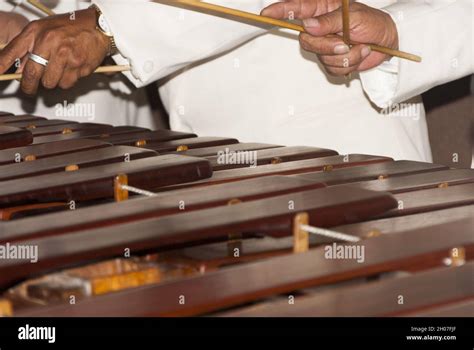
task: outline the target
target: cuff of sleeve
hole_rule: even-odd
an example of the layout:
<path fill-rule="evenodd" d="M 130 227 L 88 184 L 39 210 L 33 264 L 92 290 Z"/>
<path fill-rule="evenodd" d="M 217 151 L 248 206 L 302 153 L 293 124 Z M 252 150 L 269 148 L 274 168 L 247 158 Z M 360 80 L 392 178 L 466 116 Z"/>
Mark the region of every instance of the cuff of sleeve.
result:
<path fill-rule="evenodd" d="M 444 22 L 446 18 L 455 18 L 459 16 L 457 2 L 452 0 L 444 1 L 402 1 L 382 9 L 391 16 L 397 26 L 400 48 L 404 51 L 419 55 L 423 60 L 422 64 L 398 58 L 398 68 L 396 73 L 385 71 L 383 65 L 369 72 L 364 72 L 360 74 L 363 86 L 370 99 L 379 106 L 383 106 L 404 101 L 415 96 L 419 95 L 432 87 L 443 83 L 447 78 L 461 75 L 456 69 L 456 65 L 452 64 L 453 58 L 461 55 L 448 50 L 444 50 L 441 43 L 450 42 L 453 47 L 463 47 L 454 41 L 463 39 L 452 37 L 451 31 L 439 31 L 440 23 Z M 465 23 L 460 18 L 459 23 Z"/>
<path fill-rule="evenodd" d="M 385 108 L 392 104 L 398 85 L 400 60 L 399 58 L 393 57 L 392 59 L 383 63 L 379 66 L 373 69 L 360 73 L 361 82 L 364 90 L 372 102 L 379 108 Z"/>
<path fill-rule="evenodd" d="M 118 53 L 112 56 L 115 62 L 119 65 L 127 65 L 131 67 L 131 70 L 123 73 L 137 88 L 142 87 L 146 85 L 145 81 L 147 80 L 148 76 L 142 71 L 137 70 L 138 65 L 133 65 L 132 60 L 127 58 L 132 56 L 129 52 L 128 48 L 124 45 L 122 40 L 120 40 L 120 33 L 119 28 L 121 24 L 120 21 L 116 22 L 112 20 L 115 17 L 112 15 L 114 12 L 113 6 L 110 1 L 104 0 L 93 0 L 92 3 L 99 7 L 102 12 L 107 20 L 115 39 L 116 44 L 118 51 Z"/>
<path fill-rule="evenodd" d="M 393 104 L 414 96 L 404 96 L 404 90 L 408 90 L 406 77 L 409 76 L 413 77 L 414 72 L 419 68 L 417 63 L 400 59 L 393 56 L 390 60 L 371 70 L 360 73 L 361 82 L 366 93 L 372 102 L 381 108 L 385 108 Z M 404 51 L 416 54 L 420 54 L 419 49 L 413 42 L 413 36 L 420 24 L 417 22 L 421 13 L 425 11 L 427 6 L 421 3 L 413 3 L 407 6 L 407 3 L 398 3 L 379 10 L 386 12 L 390 15 L 397 27 L 399 41 L 399 45 Z"/>

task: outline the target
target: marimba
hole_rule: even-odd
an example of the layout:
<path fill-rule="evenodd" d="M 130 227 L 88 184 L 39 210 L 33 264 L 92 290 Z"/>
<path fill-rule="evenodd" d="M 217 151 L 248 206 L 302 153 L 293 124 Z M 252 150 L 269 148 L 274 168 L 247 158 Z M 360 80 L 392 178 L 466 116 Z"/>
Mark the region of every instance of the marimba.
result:
<path fill-rule="evenodd" d="M 0 314 L 6 316 L 346 316 L 424 315 L 445 316 L 473 315 L 474 303 L 473 264 L 474 234 L 474 171 L 412 161 L 394 161 L 388 157 L 356 154 L 342 155 L 332 150 L 313 147 L 294 147 L 257 143 L 241 143 L 234 138 L 200 137 L 190 133 L 48 119 L 30 115 L 16 115 L 0 112 Z"/>

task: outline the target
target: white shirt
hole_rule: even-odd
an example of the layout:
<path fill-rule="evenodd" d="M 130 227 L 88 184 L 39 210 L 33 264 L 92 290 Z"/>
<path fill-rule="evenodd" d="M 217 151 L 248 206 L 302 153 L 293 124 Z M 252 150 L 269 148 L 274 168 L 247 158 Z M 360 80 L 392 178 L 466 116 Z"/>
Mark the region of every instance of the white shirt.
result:
<path fill-rule="evenodd" d="M 395 58 L 368 72 L 360 74 L 365 90 L 373 101 L 379 106 L 384 106 L 403 101 L 413 96 L 418 95 L 437 85 L 446 83 L 474 73 L 474 0 L 400 0 L 395 3 L 384 8 L 392 17 L 396 23 L 399 37 L 400 46 L 403 50 L 422 56 L 424 62 L 419 65 Z"/>
<path fill-rule="evenodd" d="M 19 83 L 15 81 L 8 84 L 2 82 L 0 96 L 0 110 L 18 114 L 30 113 L 50 118 L 70 120 L 82 122 L 106 123 L 116 125 L 134 125 L 152 128 L 156 128 L 156 122 L 153 117 L 144 89 L 136 89 L 127 79 L 120 75 L 112 77 L 94 75 L 79 81 L 73 89 L 65 91 L 59 89 L 51 91 L 42 89 L 37 97 L 28 97 L 18 93 Z M 0 10 L 21 13 L 31 20 L 37 19 L 44 16 L 25 1 L 13 1 L 20 5 L 15 6 L 9 2 L 2 0 L 0 4 Z M 84 8 L 91 5 L 89 1 L 63 0 L 59 1 L 49 0 L 42 0 L 42 3 L 53 9 L 57 14 Z"/>
<path fill-rule="evenodd" d="M 430 161 L 431 155 L 423 106 L 419 97 L 413 99 L 397 113 L 382 114 L 366 96 L 358 78 L 346 86 L 344 78 L 328 77 L 318 65 L 315 56 L 301 51 L 295 33 L 283 31 L 267 31 L 253 25 L 143 0 L 95 0 L 104 13 L 114 33 L 121 54 L 116 57 L 118 64 L 128 63 L 132 65 L 132 72 L 126 74 L 138 87 L 161 78 L 167 78 L 159 92 L 169 113 L 172 129 L 195 132 L 200 135 L 233 136 L 243 141 L 266 142 L 287 145 L 310 145 L 335 149 L 342 154 L 353 153 L 379 154 L 399 159 Z M 257 13 L 272 1 L 238 0 L 214 0 L 213 3 Z M 394 1 L 366 1 L 369 5 L 386 6 Z"/>

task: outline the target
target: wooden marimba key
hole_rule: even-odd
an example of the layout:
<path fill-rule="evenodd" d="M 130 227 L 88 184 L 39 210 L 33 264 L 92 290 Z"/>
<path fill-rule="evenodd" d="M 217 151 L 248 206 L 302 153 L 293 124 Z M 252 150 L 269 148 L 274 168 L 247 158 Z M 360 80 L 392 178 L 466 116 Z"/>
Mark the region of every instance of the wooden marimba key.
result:
<path fill-rule="evenodd" d="M 0 314 L 26 316 L 172 316 L 213 314 L 223 316 L 373 316 L 427 314 L 451 315 L 464 314 L 462 306 L 472 307 L 474 292 L 472 281 L 474 245 L 474 171 L 450 169 L 440 165 L 409 161 L 397 161 L 381 156 L 353 154 L 345 155 L 323 148 L 238 142 L 235 138 L 199 137 L 191 133 L 55 120 L 30 115 L 16 116 L 0 111 L 0 228 Z M 37 263 L 9 256 L 15 247 L 37 248 Z M 71 295 L 78 299 L 75 305 L 67 303 Z M 327 255 L 331 249 L 345 254 Z"/>

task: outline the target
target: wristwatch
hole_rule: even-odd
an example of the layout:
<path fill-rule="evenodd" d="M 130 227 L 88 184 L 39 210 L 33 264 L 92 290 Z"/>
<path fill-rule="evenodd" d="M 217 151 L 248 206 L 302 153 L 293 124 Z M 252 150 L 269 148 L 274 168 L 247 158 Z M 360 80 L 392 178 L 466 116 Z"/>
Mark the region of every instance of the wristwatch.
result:
<path fill-rule="evenodd" d="M 100 9 L 99 7 L 94 4 L 90 7 L 95 9 L 97 14 L 97 21 L 96 28 L 104 35 L 109 38 L 110 44 L 110 50 L 108 54 L 109 56 L 112 55 L 116 54 L 118 51 L 115 40 L 109 25 L 104 15 Z"/>

